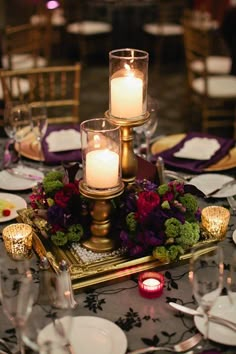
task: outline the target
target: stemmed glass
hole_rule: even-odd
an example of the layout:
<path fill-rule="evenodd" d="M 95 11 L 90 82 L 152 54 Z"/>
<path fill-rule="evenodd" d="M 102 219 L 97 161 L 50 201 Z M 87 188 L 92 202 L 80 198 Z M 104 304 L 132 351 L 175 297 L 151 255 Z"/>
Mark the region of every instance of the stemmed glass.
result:
<path fill-rule="evenodd" d="M 2 305 L 4 313 L 14 326 L 16 331 L 18 349 L 16 350 L 22 354 L 26 353 L 25 352 L 24 347 L 22 339 L 22 332 L 32 308 L 33 302 L 33 284 L 32 275 L 30 269 L 30 265 L 28 260 L 18 261 L 17 262 L 12 260 L 7 256 L 0 260 L 0 298 Z"/>
<path fill-rule="evenodd" d="M 148 99 L 147 108 L 150 114 L 150 117 L 148 121 L 144 125 L 140 126 L 134 128 L 135 134 L 136 132 L 137 150 L 138 154 L 143 155 L 142 153 L 141 140 L 142 135 L 144 134 L 145 138 L 145 151 L 146 149 L 145 158 L 149 161 L 150 161 L 151 155 L 150 149 L 151 145 L 151 139 L 155 132 L 158 124 L 157 113 L 157 108 L 158 104 L 156 99 L 148 95 Z"/>
<path fill-rule="evenodd" d="M 51 273 L 47 283 L 47 288 L 48 300 L 44 299 L 43 303 L 40 302 L 35 304 L 26 327 L 23 332 L 23 339 L 25 344 L 36 352 L 45 353 L 64 353 L 64 349 L 67 348 L 66 352 L 72 352 L 70 341 L 70 335 L 73 322 L 73 310 L 77 304 L 74 300 L 73 297 L 70 279 L 68 273 L 63 271 L 58 274 Z"/>
<path fill-rule="evenodd" d="M 155 132 L 158 124 L 157 111 L 158 106 L 157 101 L 156 99 L 149 96 L 148 99 L 147 107 L 149 112 L 150 112 L 150 118 L 148 122 L 144 125 L 144 132 L 146 148 L 146 158 L 149 162 L 151 158 L 151 150 L 150 152 L 151 144 L 151 139 Z"/>
<path fill-rule="evenodd" d="M 18 157 L 19 155 L 18 165 L 22 166 L 23 165 L 21 157 L 21 143 L 24 138 L 30 133 L 31 129 L 31 119 L 29 107 L 27 103 L 16 101 L 9 101 L 6 105 L 4 112 L 4 127 L 6 134 L 18 144 Z"/>
<path fill-rule="evenodd" d="M 227 278 L 227 286 L 228 296 L 230 303 L 230 304 L 234 306 L 236 303 L 236 251 L 234 251 L 232 257 L 230 264 L 230 269 L 229 274 Z"/>
<path fill-rule="evenodd" d="M 220 296 L 223 286 L 223 274 L 224 270 L 223 255 L 223 251 L 221 247 L 217 245 L 211 246 L 202 245 L 194 247 L 192 252 L 192 256 L 190 260 L 190 265 L 189 278 L 192 285 L 193 294 L 203 312 L 204 317 L 205 321 L 205 329 L 203 334 L 205 340 L 205 344 L 207 343 L 209 331 L 209 315 L 210 311 L 216 300 Z"/>
<path fill-rule="evenodd" d="M 36 138 L 38 144 L 39 150 L 39 159 L 40 165 L 39 170 L 43 171 L 43 157 L 42 144 L 42 140 L 46 133 L 48 125 L 47 109 L 45 103 L 43 102 L 36 102 L 30 104 L 32 124 L 32 130 Z"/>

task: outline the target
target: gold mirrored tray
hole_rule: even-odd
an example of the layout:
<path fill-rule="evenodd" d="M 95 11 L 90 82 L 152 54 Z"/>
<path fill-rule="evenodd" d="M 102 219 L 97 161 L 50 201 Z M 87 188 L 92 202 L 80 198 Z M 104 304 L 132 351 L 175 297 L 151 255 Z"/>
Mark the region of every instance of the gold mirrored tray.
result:
<path fill-rule="evenodd" d="M 191 255 L 190 252 L 181 256 L 177 263 L 162 263 L 152 256 L 148 256 L 137 258 L 129 258 L 128 255 L 121 251 L 117 250 L 111 254 L 103 257 L 97 260 L 93 259 L 94 260 L 85 261 L 72 248 L 61 248 L 56 246 L 47 238 L 41 235 L 30 213 L 29 209 L 23 209 L 18 212 L 18 221 L 30 224 L 34 230 L 33 241 L 33 246 L 36 253 L 39 257 L 46 256 L 50 264 L 53 271 L 59 272 L 59 262 L 65 259 L 69 266 L 73 289 L 78 291 L 84 288 L 91 287 L 100 284 L 102 285 L 108 282 L 123 280 L 137 273 L 155 268 L 161 270 L 181 264 L 188 261 Z M 211 244 L 217 242 L 217 240 L 208 235 L 201 243 Z"/>
<path fill-rule="evenodd" d="M 153 144 L 151 148 L 152 154 L 154 155 L 162 152 L 173 147 L 181 141 L 186 135 L 187 134 L 173 134 L 175 135 L 170 135 L 159 139 L 155 142 Z M 211 171 L 209 172 L 228 170 L 236 167 L 236 147 L 233 147 L 226 156 L 221 159 L 221 160 L 205 169 L 205 171 Z"/>

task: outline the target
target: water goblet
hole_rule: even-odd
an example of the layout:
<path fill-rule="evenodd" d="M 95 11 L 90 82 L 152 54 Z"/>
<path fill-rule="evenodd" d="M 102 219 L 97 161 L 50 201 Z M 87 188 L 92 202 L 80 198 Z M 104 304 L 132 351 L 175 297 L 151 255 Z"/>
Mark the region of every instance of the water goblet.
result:
<path fill-rule="evenodd" d="M 149 120 L 144 124 L 140 126 L 134 128 L 134 130 L 136 134 L 136 150 L 138 154 L 144 157 L 149 161 L 150 161 L 151 155 L 150 149 L 151 145 L 151 139 L 156 131 L 156 129 L 158 124 L 157 113 L 157 101 L 154 97 L 148 96 L 147 105 L 148 110 L 150 114 Z M 142 135 L 144 135 L 145 139 L 145 153 L 142 152 Z"/>
<path fill-rule="evenodd" d="M 39 155 L 39 161 L 40 163 L 39 170 L 43 170 L 43 157 L 42 144 L 42 140 L 46 133 L 48 125 L 47 109 L 45 103 L 43 102 L 34 102 L 36 103 L 31 103 L 30 107 L 31 111 L 32 126 L 32 130 L 36 139 L 38 145 Z"/>
<path fill-rule="evenodd" d="M 33 302 L 33 284 L 32 275 L 30 269 L 30 264 L 28 260 L 16 261 L 11 260 L 7 255 L 0 260 L 0 298 L 4 312 L 7 317 L 11 322 L 15 328 L 17 340 L 17 352 L 23 354 L 25 353 L 24 346 L 22 339 L 22 332 L 32 308 Z"/>
<path fill-rule="evenodd" d="M 151 158 L 151 139 L 155 133 L 158 124 L 157 111 L 158 106 L 157 101 L 155 98 L 149 96 L 147 104 L 148 110 L 150 113 L 150 117 L 148 121 L 144 126 L 144 131 L 146 150 L 146 158 L 149 162 Z"/>
<path fill-rule="evenodd" d="M 21 143 L 24 138 L 30 133 L 31 129 L 31 122 L 30 111 L 27 103 L 16 101 L 12 101 L 7 103 L 4 111 L 4 127 L 5 131 L 9 137 L 13 139 L 18 145 L 18 155 L 19 159 L 18 161 L 18 165 L 22 166 L 23 164 L 21 157 Z"/>
<path fill-rule="evenodd" d="M 192 255 L 190 261 L 190 266 L 189 277 L 192 287 L 193 294 L 203 312 L 205 322 L 204 337 L 204 344 L 203 346 L 207 345 L 208 338 L 209 332 L 209 315 L 210 311 L 216 300 L 220 296 L 223 286 L 223 274 L 224 270 L 223 255 L 223 251 L 221 247 L 217 245 L 211 246 L 202 245 L 194 247 L 192 251 Z"/>
<path fill-rule="evenodd" d="M 228 277 L 227 278 L 227 288 L 228 296 L 230 303 L 232 306 L 236 305 L 236 251 L 234 251 L 232 257 L 230 264 L 230 268 Z"/>

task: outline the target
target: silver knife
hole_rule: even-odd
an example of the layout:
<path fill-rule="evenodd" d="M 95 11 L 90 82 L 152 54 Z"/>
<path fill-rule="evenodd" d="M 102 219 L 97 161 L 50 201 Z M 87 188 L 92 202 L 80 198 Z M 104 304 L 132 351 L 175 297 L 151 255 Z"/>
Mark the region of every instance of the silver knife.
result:
<path fill-rule="evenodd" d="M 27 173 L 19 171 L 19 170 L 9 168 L 5 170 L 7 171 L 7 172 L 13 175 L 17 176 L 21 178 L 28 179 L 35 181 L 39 181 L 38 182 L 42 181 L 43 177 L 35 175 L 34 175 Z"/>
<path fill-rule="evenodd" d="M 236 322 L 233 322 L 229 320 L 222 318 L 218 316 L 212 315 L 210 313 L 209 318 L 209 320 L 216 323 L 220 324 L 229 328 L 235 331 L 236 331 Z M 169 305 L 177 310 L 178 310 L 184 313 L 194 316 L 198 316 L 203 317 L 203 314 L 199 312 L 196 310 L 190 308 L 173 302 L 169 302 Z"/>
<path fill-rule="evenodd" d="M 223 190 L 224 188 L 232 186 L 235 184 L 236 184 L 236 180 L 234 179 L 232 180 L 231 180 L 225 183 L 216 189 L 209 193 L 204 196 L 204 198 L 208 198 L 212 196 L 218 192 Z"/>

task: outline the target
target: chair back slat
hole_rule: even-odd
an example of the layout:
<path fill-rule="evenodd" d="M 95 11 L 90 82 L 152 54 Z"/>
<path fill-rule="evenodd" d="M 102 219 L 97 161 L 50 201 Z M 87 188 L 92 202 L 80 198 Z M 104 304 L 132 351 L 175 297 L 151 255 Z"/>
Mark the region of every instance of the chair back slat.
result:
<path fill-rule="evenodd" d="M 16 92 L 17 94 L 17 99 L 31 103 L 33 102 L 44 101 L 48 109 L 49 124 L 52 123 L 74 123 L 79 122 L 80 88 L 81 66 L 79 63 L 74 65 L 30 69 L 26 70 L 2 70 L 0 73 L 0 78 L 4 95 L 4 101 L 6 102 L 16 98 Z M 13 90 L 13 85 L 16 85 L 15 90 Z M 24 81 L 24 85 L 22 85 L 22 80 Z M 28 90 L 25 89 L 27 85 Z"/>

